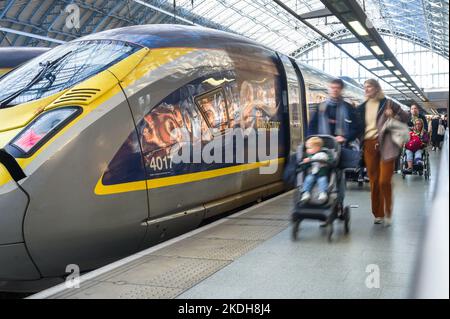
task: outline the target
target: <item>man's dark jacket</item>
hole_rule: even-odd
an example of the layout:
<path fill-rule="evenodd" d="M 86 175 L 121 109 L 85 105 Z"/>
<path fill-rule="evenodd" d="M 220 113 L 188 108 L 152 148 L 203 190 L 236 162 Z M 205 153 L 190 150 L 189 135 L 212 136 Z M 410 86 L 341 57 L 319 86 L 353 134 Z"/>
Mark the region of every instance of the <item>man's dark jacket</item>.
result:
<path fill-rule="evenodd" d="M 345 101 L 341 101 L 340 107 L 345 106 L 348 116 L 345 120 L 347 123 L 344 135 L 346 142 L 350 142 L 356 139 L 361 133 L 362 128 L 362 124 L 360 119 L 359 114 L 355 108 Z M 309 123 L 307 132 L 307 136 L 320 134 L 324 134 L 324 132 L 320 132 L 319 128 L 319 124 L 320 116 L 323 116 L 323 113 L 327 113 L 328 109 L 328 104 L 326 104 L 326 109 L 322 112 L 320 109 L 320 105 L 318 106 L 318 110 L 314 113 Z"/>

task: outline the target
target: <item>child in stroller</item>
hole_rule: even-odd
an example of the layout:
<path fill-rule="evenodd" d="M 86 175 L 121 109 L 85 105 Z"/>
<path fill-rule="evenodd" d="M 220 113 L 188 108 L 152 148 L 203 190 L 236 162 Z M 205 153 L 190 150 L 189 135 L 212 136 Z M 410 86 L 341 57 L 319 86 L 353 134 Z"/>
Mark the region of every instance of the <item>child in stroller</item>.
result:
<path fill-rule="evenodd" d="M 350 212 L 350 208 L 347 206 L 343 208 L 338 205 L 337 186 L 337 181 L 338 165 L 340 157 L 340 146 L 333 136 L 325 135 L 316 135 L 311 137 L 307 140 L 306 145 L 300 145 L 297 154 L 298 167 L 297 172 L 297 194 L 295 202 L 295 208 L 292 215 L 293 227 L 293 232 L 292 234 L 294 241 L 297 237 L 300 223 L 305 219 L 312 219 L 324 221 L 328 229 L 328 240 L 331 241 L 334 220 L 338 218 L 345 222 L 345 233 L 349 233 Z"/>
<path fill-rule="evenodd" d="M 318 190 L 319 188 L 318 202 L 326 202 L 328 198 L 327 190 L 328 188 L 328 177 L 332 160 L 331 156 L 323 147 L 323 140 L 317 136 L 309 138 L 306 142 L 306 150 L 301 161 L 301 168 L 307 173 L 304 179 L 302 187 L 302 195 L 300 201 L 301 203 L 305 203 L 309 201 L 311 197 L 311 193 L 312 189 L 317 182 Z"/>

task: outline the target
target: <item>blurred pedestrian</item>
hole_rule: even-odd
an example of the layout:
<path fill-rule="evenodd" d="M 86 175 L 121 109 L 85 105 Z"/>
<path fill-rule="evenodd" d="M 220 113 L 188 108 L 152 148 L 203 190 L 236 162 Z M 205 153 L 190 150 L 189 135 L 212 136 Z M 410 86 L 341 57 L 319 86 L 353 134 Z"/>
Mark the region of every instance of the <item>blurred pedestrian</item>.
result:
<path fill-rule="evenodd" d="M 398 119 L 406 125 L 409 119 L 409 114 L 403 110 L 397 103 L 385 97 L 382 89 L 378 81 L 374 79 L 370 79 L 364 82 L 365 95 L 367 99 L 359 108 L 360 116 L 364 125 L 364 157 L 370 182 L 371 192 L 371 202 L 372 212 L 375 218 L 374 223 L 377 224 L 385 223 L 385 227 L 391 225 L 392 209 L 392 188 L 391 181 L 394 170 L 395 162 L 400 153 L 401 149 L 393 140 L 390 133 L 382 130 L 384 125 L 388 119 L 394 117 Z"/>

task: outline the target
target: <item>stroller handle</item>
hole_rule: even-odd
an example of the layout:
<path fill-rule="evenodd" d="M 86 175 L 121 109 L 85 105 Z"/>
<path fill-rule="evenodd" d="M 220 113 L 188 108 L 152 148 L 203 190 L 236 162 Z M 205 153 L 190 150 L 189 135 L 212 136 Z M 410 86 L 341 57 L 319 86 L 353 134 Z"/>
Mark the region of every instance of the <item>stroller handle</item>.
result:
<path fill-rule="evenodd" d="M 298 163 L 297 170 L 297 172 L 299 172 L 303 170 L 305 166 L 314 163 L 320 163 L 329 165 L 330 167 L 334 166 L 328 161 L 326 160 L 311 160 L 307 162 L 302 162 Z"/>

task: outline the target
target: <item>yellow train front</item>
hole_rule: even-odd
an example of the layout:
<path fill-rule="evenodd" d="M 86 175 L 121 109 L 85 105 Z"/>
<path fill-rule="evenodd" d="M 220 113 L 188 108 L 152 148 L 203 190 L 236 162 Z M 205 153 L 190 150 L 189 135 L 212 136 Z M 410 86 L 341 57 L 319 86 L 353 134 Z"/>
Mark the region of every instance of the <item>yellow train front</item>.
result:
<path fill-rule="evenodd" d="M 306 117 L 304 80 L 300 71 L 301 65 L 285 56 L 241 37 L 203 28 L 165 25 L 130 27 L 102 32 L 78 39 L 50 50 L 0 79 L 0 143 L 2 163 L 0 169 L 0 290 L 34 289 L 62 279 L 68 265 L 76 265 L 82 272 L 94 269 L 149 246 L 197 227 L 204 219 L 284 190 L 281 178 L 285 158 L 303 140 Z M 309 73 L 310 87 L 326 82 L 327 78 Z M 181 162 L 173 160 L 184 149 L 189 157 Z M 267 151 L 270 141 L 263 136 L 275 138 L 275 149 Z M 262 173 L 267 167 L 276 167 L 273 171 Z"/>

